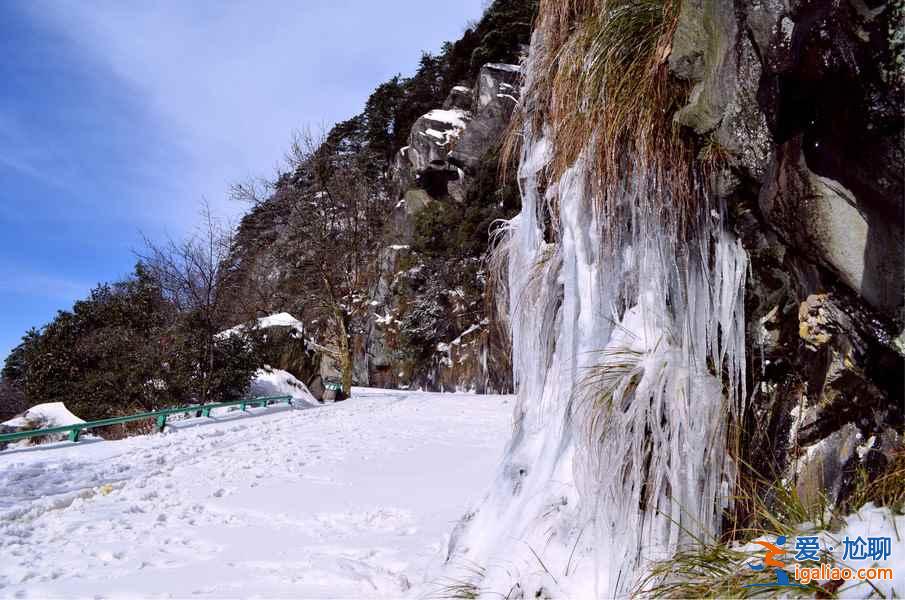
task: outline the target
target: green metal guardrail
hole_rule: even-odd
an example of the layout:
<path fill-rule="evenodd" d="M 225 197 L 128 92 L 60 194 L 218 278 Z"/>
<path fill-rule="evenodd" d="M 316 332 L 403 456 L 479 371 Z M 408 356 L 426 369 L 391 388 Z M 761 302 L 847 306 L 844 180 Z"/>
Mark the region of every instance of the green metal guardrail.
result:
<path fill-rule="evenodd" d="M 196 417 L 209 417 L 212 410 L 218 408 L 237 406 L 244 412 L 249 406 L 257 406 L 266 407 L 270 402 L 277 403 L 285 402 L 292 406 L 292 396 L 269 396 L 264 397 L 234 401 L 165 409 L 122 417 L 111 418 L 65 426 L 4 434 L 0 434 L 0 443 L 10 442 L 30 438 L 60 433 L 68 433 L 69 441 L 78 442 L 81 432 L 101 427 L 154 418 L 157 430 L 161 432 L 165 428 L 168 416 L 182 413 L 188 416 L 194 413 Z"/>

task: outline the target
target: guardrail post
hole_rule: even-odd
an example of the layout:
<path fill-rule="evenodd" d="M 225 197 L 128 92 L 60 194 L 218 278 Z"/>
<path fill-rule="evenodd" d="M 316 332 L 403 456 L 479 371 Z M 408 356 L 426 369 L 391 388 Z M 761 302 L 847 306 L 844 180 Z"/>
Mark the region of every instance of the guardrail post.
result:
<path fill-rule="evenodd" d="M 202 416 L 205 417 L 210 417 L 211 409 L 211 407 L 207 406 L 209 407 L 204 407 L 201 412 Z"/>
<path fill-rule="evenodd" d="M 68 438 L 70 442 L 78 442 L 79 440 L 80 435 L 81 431 L 80 429 L 73 429 L 68 433 Z"/>
<path fill-rule="evenodd" d="M 246 403 L 244 402 L 240 404 L 240 410 L 244 412 L 245 410 L 246 412 Z"/>
<path fill-rule="evenodd" d="M 159 415 L 156 420 L 156 425 L 158 432 L 163 432 L 166 425 L 167 418 L 166 415 Z"/>

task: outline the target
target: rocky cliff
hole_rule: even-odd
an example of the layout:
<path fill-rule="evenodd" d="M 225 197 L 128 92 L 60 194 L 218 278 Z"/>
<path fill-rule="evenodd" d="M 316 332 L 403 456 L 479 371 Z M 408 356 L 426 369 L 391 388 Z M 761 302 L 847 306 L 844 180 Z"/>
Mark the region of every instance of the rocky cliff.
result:
<path fill-rule="evenodd" d="M 713 189 L 731 211 L 734 230 L 745 246 L 751 265 L 745 310 L 750 401 L 745 430 L 751 442 L 746 448 L 747 461 L 797 480 L 798 492 L 814 503 L 822 492 L 835 502 L 844 500 L 861 468 L 878 473 L 902 441 L 903 409 L 903 245 L 905 148 L 903 141 L 902 3 L 824 2 L 715 2 L 683 1 L 669 64 L 674 74 L 693 84 L 687 105 L 678 111 L 674 120 L 706 139 L 707 150 L 721 155 L 713 174 Z"/>
<path fill-rule="evenodd" d="M 508 222 L 505 242 L 514 374 L 518 396 L 515 431 L 501 469 L 485 500 L 463 519 L 450 544 L 451 571 L 480 593 L 527 597 L 607 597 L 641 590 L 650 566 L 706 541 L 760 526 L 751 503 L 789 518 L 779 496 L 795 498 L 804 513 L 845 512 L 856 488 L 889 469 L 903 449 L 903 83 L 903 5 L 899 2 L 813 2 L 686 0 L 679 2 L 551 2 L 541 2 L 525 73 L 518 116 L 524 141 L 519 170 L 523 210 Z"/>
<path fill-rule="evenodd" d="M 482 66 L 473 87 L 455 86 L 441 108 L 430 111 L 414 122 L 407 144 L 396 155 L 392 177 L 396 201 L 390 220 L 386 245 L 379 256 L 380 274 L 372 295 L 372 312 L 366 353 L 370 382 L 381 387 L 411 386 L 437 390 L 508 391 L 511 387 L 507 341 L 492 324 L 491 298 L 487 297 L 486 246 L 463 256 L 453 248 L 438 262 L 434 236 L 424 238 L 431 223 L 424 218 L 439 210 L 453 214 L 457 220 L 465 219 L 476 204 L 485 211 L 476 227 L 491 228 L 493 219 L 507 216 L 507 200 L 487 191 L 480 181 L 490 179 L 496 189 L 496 157 L 518 97 L 519 65 L 493 63 Z"/>
<path fill-rule="evenodd" d="M 321 375 L 338 378 L 344 354 L 342 340 L 349 338 L 354 384 L 444 390 L 506 391 L 511 389 L 508 342 L 494 318 L 486 262 L 493 222 L 513 216 L 520 202 L 514 178 L 499 179 L 500 146 L 518 97 L 519 61 L 526 48 L 537 3 L 518 0 L 496 0 L 489 4 L 481 20 L 469 26 L 459 40 L 444 45 L 439 55 L 423 54 L 418 71 L 411 77 L 397 76 L 375 88 L 361 114 L 338 124 L 316 141 L 301 139 L 292 149 L 294 160 L 274 182 L 237 186 L 238 196 L 252 202 L 252 208 L 242 220 L 232 249 L 239 277 L 230 313 L 233 324 L 284 311 L 297 316 L 305 323 L 306 334 L 320 346 Z M 325 217 L 323 227 L 310 228 L 311 216 Z M 329 278 L 329 290 L 311 291 Z M 355 270 L 355 278 L 342 277 L 345 270 Z"/>

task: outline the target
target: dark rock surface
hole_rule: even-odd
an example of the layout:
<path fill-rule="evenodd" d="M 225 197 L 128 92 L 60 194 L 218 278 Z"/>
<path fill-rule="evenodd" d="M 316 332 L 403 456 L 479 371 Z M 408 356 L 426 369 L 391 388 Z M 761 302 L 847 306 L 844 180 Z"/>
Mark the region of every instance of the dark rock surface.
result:
<path fill-rule="evenodd" d="M 475 116 L 461 136 L 454 150 L 449 153 L 448 159 L 450 163 L 465 170 L 465 172 L 473 175 L 480 165 L 481 160 L 491 146 L 500 143 L 501 138 L 507 127 L 513 111 L 518 101 L 518 91 L 520 72 L 518 65 L 488 64 L 481 68 L 476 87 L 472 112 Z"/>
<path fill-rule="evenodd" d="M 311 387 L 320 376 L 324 354 L 291 327 L 271 326 L 264 331 L 261 347 L 262 358 L 268 366 L 288 372 L 308 386 L 313 395 L 320 400 L 320 396 Z"/>
<path fill-rule="evenodd" d="M 834 502 L 843 500 L 859 470 L 875 470 L 893 448 L 902 444 L 903 412 L 903 274 L 903 224 L 905 220 L 902 59 L 895 37 L 901 15 L 894 2 L 742 0 L 685 0 L 669 63 L 674 74 L 693 83 L 688 103 L 676 115 L 676 122 L 693 130 L 703 143 L 722 147 L 730 158 L 716 170 L 716 190 L 725 202 L 752 261 L 746 301 L 750 396 L 744 433 L 749 441 L 747 455 L 760 472 L 793 479 L 802 498 L 816 504 L 818 490 L 826 490 Z"/>
<path fill-rule="evenodd" d="M 520 66 L 493 63 L 482 66 L 474 88 L 455 86 L 441 109 L 430 111 L 415 122 L 407 144 L 396 156 L 392 185 L 398 197 L 387 234 L 387 244 L 380 253 L 380 277 L 371 295 L 372 314 L 364 357 L 370 385 L 381 387 L 411 386 L 437 390 L 467 389 L 481 392 L 511 389 L 507 346 L 493 331 L 485 315 L 492 311 L 482 309 L 477 317 L 471 307 L 487 303 L 481 296 L 473 297 L 464 290 L 432 288 L 414 293 L 407 283 L 410 278 L 419 276 L 419 266 L 410 251 L 417 215 L 434 202 L 462 202 L 480 174 L 489 169 L 496 173 L 496 164 L 486 164 L 486 154 L 500 145 L 518 98 Z M 431 304 L 444 312 L 452 335 L 439 341 L 429 360 L 414 358 L 404 339 L 405 325 L 417 319 L 417 314 Z"/>

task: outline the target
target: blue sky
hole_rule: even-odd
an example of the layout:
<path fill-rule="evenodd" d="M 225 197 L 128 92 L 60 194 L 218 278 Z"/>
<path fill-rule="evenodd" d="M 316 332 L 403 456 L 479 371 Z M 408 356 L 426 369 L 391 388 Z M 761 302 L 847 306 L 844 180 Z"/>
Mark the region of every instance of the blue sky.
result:
<path fill-rule="evenodd" d="M 426 3 L 422 0 L 124 1 L 78 1 L 8 0 L 0 4 L 0 233 L 0 360 L 15 346 L 26 329 L 44 324 L 99 282 L 115 280 L 131 271 L 144 233 L 153 239 L 183 235 L 194 226 L 202 198 L 224 217 L 236 218 L 244 208 L 226 200 L 229 184 L 257 176 L 271 176 L 282 159 L 293 130 L 331 124 L 359 112 L 372 88 L 397 73 L 411 74 L 423 50 L 438 51 L 442 42 L 459 38 L 467 22 L 480 16 L 484 0 Z"/>

